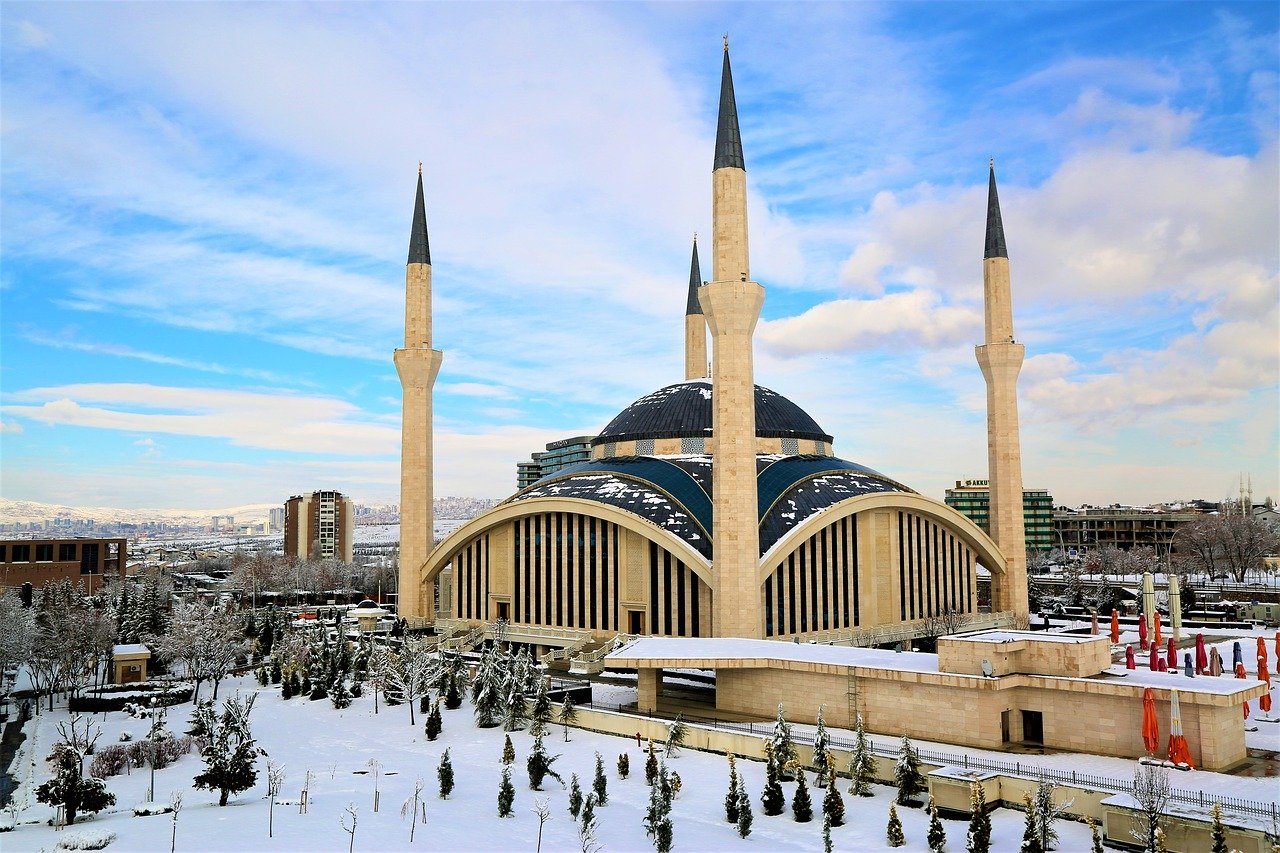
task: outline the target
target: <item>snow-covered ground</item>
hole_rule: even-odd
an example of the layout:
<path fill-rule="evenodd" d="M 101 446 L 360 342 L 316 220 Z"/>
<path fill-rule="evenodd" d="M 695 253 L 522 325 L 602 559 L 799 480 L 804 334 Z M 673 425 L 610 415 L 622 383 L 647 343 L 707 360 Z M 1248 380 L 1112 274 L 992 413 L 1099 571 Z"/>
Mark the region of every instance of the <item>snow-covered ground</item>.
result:
<path fill-rule="evenodd" d="M 512 735 L 517 751 L 515 812 L 510 819 L 496 817 L 503 734 L 500 729 L 477 730 L 468 704 L 444 714 L 444 731 L 438 741 L 426 742 L 421 725 L 410 726 L 407 706 L 383 707 L 377 716 L 367 695 L 344 711 L 335 711 L 328 701 L 281 700 L 278 689 L 263 689 L 248 678 L 223 684 L 223 691 L 262 692 L 252 714 L 254 733 L 272 760 L 285 765 L 286 779 L 275 815 L 274 838 L 268 838 L 265 764 L 258 784 L 219 809 L 216 793 L 191 790 L 191 779 L 203 766 L 195 753 L 156 773 L 156 801 L 167 802 L 172 790 L 184 793 L 177 829 L 177 851 L 342 850 L 350 840 L 338 823 L 349 803 L 358 809 L 355 850 L 411 849 L 409 820 L 399 814 L 419 775 L 426 781 L 427 823 L 419 827 L 413 848 L 452 851 L 533 849 L 538 831 L 534 800 L 546 797 L 553 814 L 543 833 L 543 851 L 579 850 L 576 826 L 567 809 L 568 791 L 549 778 L 543 792 L 528 791 L 524 762 L 533 740 L 526 732 Z M 739 761 L 756 813 L 751 837 L 743 841 L 724 819 L 722 800 L 728 783 L 725 757 L 685 750 L 668 763 L 684 781 L 673 811 L 675 847 L 680 850 L 812 850 L 821 848 L 820 790 L 812 789 L 817 819 L 802 825 L 789 816 L 765 817 L 759 809 L 763 764 Z M 546 742 L 566 783 L 574 772 L 588 789 L 597 751 L 603 754 L 609 782 L 609 805 L 598 809 L 597 837 L 603 851 L 652 850 L 641 823 L 648 800 L 642 753 L 633 740 L 572 730 L 567 744 L 557 726 Z M 35 734 L 14 763 L 24 782 L 17 793 L 19 827 L 0 836 L 0 850 L 17 851 L 53 850 L 60 836 L 45 824 L 53 810 L 32 800 L 33 787 L 46 777 L 43 758 L 56 739 L 55 724 L 66 719 L 65 711 L 44 714 L 26 730 Z M 149 773 L 135 769 L 130 776 L 113 776 L 106 782 L 118 805 L 63 832 L 110 830 L 118 837 L 107 850 L 152 851 L 168 849 L 172 824 L 168 815 L 134 817 L 132 807 L 145 800 Z M 894 789 L 876 785 L 874 798 L 845 797 L 847 824 L 832 831 L 836 849 L 885 850 L 885 827 Z M 1022 813 L 1002 809 L 993 813 L 993 850 L 1017 850 L 1023 826 Z M 146 736 L 146 722 L 112 712 L 104 718 L 102 744 L 114 742 L 127 730 L 136 739 Z M 927 819 L 920 808 L 899 810 L 907 839 L 906 851 L 924 851 Z M 457 786 L 448 801 L 437 798 L 436 769 L 443 749 L 449 748 Z M 1088 849 L 1088 831 L 1082 824 L 1060 822 L 1061 851 Z M 367 764 L 372 758 L 382 763 L 380 812 L 372 812 L 373 780 Z M 953 849 L 962 849 L 967 821 L 943 821 Z M 308 769 L 312 772 L 309 813 L 301 815 L 296 804 Z M 170 728 L 180 732 L 186 725 L 190 704 L 170 711 Z M 625 781 L 617 777 L 616 760 L 623 751 L 629 754 L 632 774 Z M 788 801 L 796 785 L 787 783 Z"/>

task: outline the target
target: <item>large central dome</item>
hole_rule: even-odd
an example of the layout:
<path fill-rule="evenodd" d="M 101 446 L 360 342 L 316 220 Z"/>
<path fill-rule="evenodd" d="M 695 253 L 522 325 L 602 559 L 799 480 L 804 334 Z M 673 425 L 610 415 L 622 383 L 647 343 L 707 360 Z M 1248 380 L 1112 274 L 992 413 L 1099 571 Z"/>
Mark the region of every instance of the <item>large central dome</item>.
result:
<path fill-rule="evenodd" d="M 667 386 L 643 397 L 631 404 L 610 421 L 593 441 L 593 445 L 610 444 L 623 441 L 686 438 L 704 438 L 712 435 L 712 382 L 706 379 L 698 379 Z M 805 439 L 830 444 L 833 440 L 808 414 L 793 402 L 772 390 L 755 385 L 756 435 L 760 438 Z"/>

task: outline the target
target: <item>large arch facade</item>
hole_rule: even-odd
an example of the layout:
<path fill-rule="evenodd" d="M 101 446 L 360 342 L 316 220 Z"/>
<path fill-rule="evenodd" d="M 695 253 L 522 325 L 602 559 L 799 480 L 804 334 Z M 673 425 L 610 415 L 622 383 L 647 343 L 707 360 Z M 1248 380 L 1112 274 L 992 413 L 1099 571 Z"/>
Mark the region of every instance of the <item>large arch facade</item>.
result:
<path fill-rule="evenodd" d="M 945 505 L 911 492 L 872 493 L 848 499 L 806 519 L 787 533 L 766 554 L 759 569 L 764 638 L 790 637 L 916 621 L 949 613 L 970 614 L 977 612 L 976 567 L 981 564 L 992 572 L 993 584 L 1003 577 L 1005 560 L 989 537 L 967 519 Z"/>
<path fill-rule="evenodd" d="M 425 600 L 433 601 L 440 617 L 476 622 L 506 619 L 514 631 L 524 627 L 585 631 L 606 637 L 620 632 L 692 637 L 713 635 L 710 569 L 705 558 L 681 539 L 635 515 L 604 504 L 574 498 L 537 498 L 506 504 L 465 524 L 440 543 L 419 574 Z"/>

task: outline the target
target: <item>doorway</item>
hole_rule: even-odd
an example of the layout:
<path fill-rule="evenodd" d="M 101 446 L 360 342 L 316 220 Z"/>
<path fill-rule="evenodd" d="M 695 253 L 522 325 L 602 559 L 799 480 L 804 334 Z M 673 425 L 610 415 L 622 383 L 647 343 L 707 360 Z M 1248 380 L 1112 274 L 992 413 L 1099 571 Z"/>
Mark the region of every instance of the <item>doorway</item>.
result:
<path fill-rule="evenodd" d="M 497 618 L 499 621 L 510 622 L 510 602 L 497 602 Z"/>
<path fill-rule="evenodd" d="M 1001 735 L 1002 743 L 1006 744 L 1010 742 L 1011 736 L 1011 710 L 1005 710 L 1001 712 Z"/>
<path fill-rule="evenodd" d="M 1036 711 L 1022 710 L 1023 742 L 1043 745 L 1043 721 L 1042 712 Z"/>
<path fill-rule="evenodd" d="M 628 610 L 628 633 L 635 635 L 641 635 L 645 633 L 644 624 L 644 612 L 640 610 Z"/>

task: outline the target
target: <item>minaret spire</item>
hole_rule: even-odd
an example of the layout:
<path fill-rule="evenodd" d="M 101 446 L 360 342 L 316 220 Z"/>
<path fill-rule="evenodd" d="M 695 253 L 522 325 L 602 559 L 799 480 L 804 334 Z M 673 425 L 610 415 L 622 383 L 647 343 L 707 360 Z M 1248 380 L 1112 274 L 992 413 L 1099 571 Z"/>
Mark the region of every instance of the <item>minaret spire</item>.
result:
<path fill-rule="evenodd" d="M 985 339 L 974 351 L 987 385 L 987 438 L 989 458 L 989 533 L 1004 555 L 1005 565 L 992 572 L 992 606 L 995 611 L 1012 612 L 1019 621 L 1028 617 L 1027 572 L 1019 423 L 1016 383 L 1025 354 L 1024 346 L 1014 340 L 1009 266 L 992 162 L 989 167 L 989 191 L 986 242 L 983 262 Z"/>
<path fill-rule="evenodd" d="M 699 298 L 712 336 L 712 428 L 713 568 L 714 580 L 712 626 L 713 636 L 759 638 L 763 636 L 759 567 L 757 452 L 753 358 L 753 335 L 764 300 L 764 288 L 749 279 L 746 177 L 726 38 L 713 175 L 713 280 L 699 288 Z"/>
<path fill-rule="evenodd" d="M 1003 226 L 998 198 L 993 158 L 989 163 L 989 183 L 987 216 L 984 259 L 1008 257 Z"/>
<path fill-rule="evenodd" d="M 708 366 L 706 332 L 706 321 L 699 300 L 698 291 L 702 284 L 697 243 L 697 236 L 695 232 L 693 242 L 685 321 L 685 338 L 686 350 L 685 381 L 705 378 L 708 373 Z"/>
<path fill-rule="evenodd" d="M 441 352 L 432 348 L 432 317 L 431 306 L 432 272 L 427 235 L 421 162 L 418 175 L 405 282 L 405 347 L 395 350 L 394 361 L 402 387 L 402 426 L 399 595 L 397 612 L 400 617 L 431 617 L 430 598 L 422 587 L 420 572 L 433 545 L 433 388 L 443 357 Z"/>

